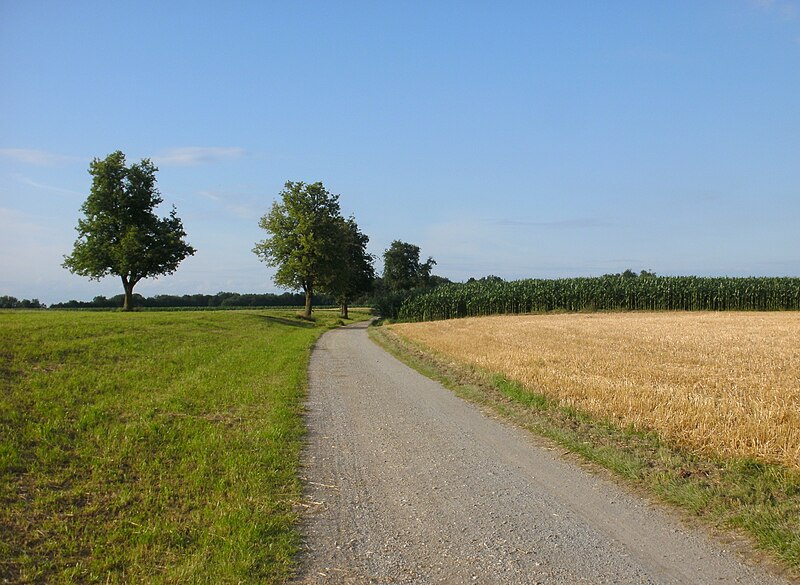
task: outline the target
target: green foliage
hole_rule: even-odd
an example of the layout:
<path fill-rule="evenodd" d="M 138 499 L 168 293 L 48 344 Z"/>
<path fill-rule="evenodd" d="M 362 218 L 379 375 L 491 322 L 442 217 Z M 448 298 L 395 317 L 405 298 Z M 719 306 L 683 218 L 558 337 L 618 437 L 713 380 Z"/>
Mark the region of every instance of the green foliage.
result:
<path fill-rule="evenodd" d="M 645 274 L 638 277 L 634 276 L 612 275 L 602 277 L 543 280 L 532 279 L 508 282 L 496 281 L 474 281 L 463 284 L 451 283 L 410 297 L 404 301 L 398 315 L 401 320 L 418 321 L 501 314 L 559 311 L 629 310 L 800 310 L 800 278 L 779 278 L 759 277 L 741 278 L 661 277 Z"/>
<path fill-rule="evenodd" d="M 65 257 L 63 266 L 72 272 L 96 280 L 109 275 L 121 276 L 125 293 L 125 308 L 130 309 L 133 288 L 141 279 L 173 273 L 183 259 L 196 251 L 184 241 L 186 234 L 174 207 L 166 218 L 159 218 L 153 211 L 163 201 L 157 188 L 155 174 L 157 169 L 148 158 L 128 167 L 123 153 L 117 150 L 103 160 L 93 159 L 88 172 L 93 176 L 91 192 L 81 209 L 86 217 L 79 219 L 77 229 L 79 235 L 71 255 Z"/>
<path fill-rule="evenodd" d="M 270 212 L 262 217 L 259 224 L 271 236 L 257 244 L 253 250 L 264 262 L 277 268 L 274 280 L 277 285 L 294 290 L 302 289 L 306 296 L 305 315 L 310 318 L 314 291 L 321 291 L 334 297 L 341 306 L 343 316 L 347 318 L 348 306 L 352 298 L 370 289 L 374 278 L 373 257 L 365 251 L 369 238 L 358 229 L 354 216 L 346 219 L 341 216 L 338 197 L 327 191 L 321 182 L 311 184 L 286 182 L 280 201 L 274 202 Z"/>
<path fill-rule="evenodd" d="M 468 279 L 467 283 L 472 283 L 476 282 L 485 283 L 501 283 L 505 281 L 502 278 L 494 275 L 488 275 L 477 280 L 473 277 Z"/>
<path fill-rule="evenodd" d="M 293 557 L 300 545 L 295 505 L 303 492 L 298 476 L 303 430 L 302 416 L 309 352 L 319 335 L 336 324 L 336 312 L 320 311 L 314 323 L 297 319 L 292 311 L 122 313 L 46 311 L 7 312 L 0 321 L 0 529 L 0 583 L 286 583 L 292 575 Z"/>
<path fill-rule="evenodd" d="M 641 270 L 639 274 L 638 274 L 633 270 L 629 268 L 621 273 L 609 274 L 603 276 L 610 277 L 635 278 L 644 277 L 653 277 L 657 276 L 655 272 L 646 270 Z"/>
<path fill-rule="evenodd" d="M 384 253 L 384 261 L 383 284 L 388 291 L 394 293 L 400 291 L 426 287 L 430 285 L 431 271 L 436 262 L 430 256 L 426 262 L 420 264 L 420 250 L 418 246 L 397 240 L 396 239 Z"/>
<path fill-rule="evenodd" d="M 413 291 L 401 291 L 393 292 L 382 290 L 376 292 L 372 299 L 370 304 L 374 310 L 381 318 L 393 320 L 397 319 L 401 308 L 406 301 L 415 294 Z"/>
<path fill-rule="evenodd" d="M 350 301 L 358 295 L 370 291 L 375 277 L 373 262 L 373 256 L 367 252 L 366 248 L 369 238 L 359 230 L 354 217 L 346 219 L 340 217 L 339 222 L 340 233 L 337 246 L 338 256 L 333 273 L 328 281 L 322 286 L 325 292 L 335 297 L 340 305 L 342 317 L 347 318 Z"/>
<path fill-rule="evenodd" d="M 320 181 L 312 184 L 287 181 L 281 195 L 281 200 L 274 202 L 270 211 L 260 219 L 259 226 L 271 236 L 256 244 L 253 250 L 266 264 L 277 268 L 274 278 L 275 285 L 292 290 L 303 290 L 306 295 L 306 315 L 310 317 L 313 294 L 317 287 L 323 287 L 332 281 L 340 254 L 339 241 L 342 232 L 339 196 L 329 193 Z"/>
<path fill-rule="evenodd" d="M 370 304 L 378 314 L 387 319 L 396 319 L 401 307 L 409 299 L 417 296 L 430 289 L 451 282 L 447 279 L 430 273 L 436 262 L 430 256 L 425 263 L 420 263 L 420 247 L 396 239 L 384 253 L 384 269 L 382 278 L 376 279 L 373 295 Z"/>
<path fill-rule="evenodd" d="M 144 297 L 135 293 L 133 297 L 137 307 L 150 308 L 222 308 L 245 307 L 278 307 L 303 306 L 305 302 L 304 295 L 286 292 L 281 294 L 269 293 L 247 293 L 219 292 L 215 294 L 170 295 L 162 294 L 151 297 Z M 103 308 L 121 307 L 123 295 L 108 297 L 99 294 L 90 301 L 82 301 L 72 300 L 50 305 L 54 309 Z M 326 295 L 319 295 L 316 299 L 319 304 L 331 306 L 335 304 L 336 299 Z"/>
<path fill-rule="evenodd" d="M 6 295 L 2 295 L 0 298 L 0 309 L 22 309 L 45 308 L 45 306 L 37 298 L 29 299 L 24 299 L 20 300 L 15 297 Z"/>

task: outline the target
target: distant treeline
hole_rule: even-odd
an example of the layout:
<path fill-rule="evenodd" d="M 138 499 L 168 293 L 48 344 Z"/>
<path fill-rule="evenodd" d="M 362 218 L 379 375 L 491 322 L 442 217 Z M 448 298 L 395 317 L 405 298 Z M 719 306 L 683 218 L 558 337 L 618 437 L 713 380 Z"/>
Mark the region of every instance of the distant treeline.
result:
<path fill-rule="evenodd" d="M 304 294 L 286 292 L 281 294 L 268 293 L 260 294 L 246 294 L 227 292 L 220 292 L 213 295 L 202 294 L 182 295 L 158 295 L 151 297 L 146 297 L 136 294 L 132 295 L 136 307 L 153 308 L 210 308 L 261 307 L 288 306 L 304 306 L 305 300 Z M 51 304 L 51 308 L 119 308 L 123 306 L 124 298 L 123 293 L 111 297 L 97 296 L 91 301 L 83 301 L 71 300 L 67 302 Z M 335 299 L 322 295 L 315 295 L 315 302 L 319 305 L 335 305 Z"/>
<path fill-rule="evenodd" d="M 2 295 L 4 296 L 0 296 L 0 309 L 21 309 L 40 308 L 44 308 L 47 306 L 43 304 L 36 298 L 30 300 L 24 299 L 20 300 L 12 296 Z"/>
<path fill-rule="evenodd" d="M 734 310 L 751 311 L 774 310 L 800 310 L 800 278 L 750 277 L 746 278 L 710 277 L 663 277 L 644 272 L 638 276 L 634 273 L 585 278 L 551 279 L 532 279 L 506 282 L 494 277 L 463 283 L 451 283 L 411 296 L 403 301 L 396 316 L 401 320 L 418 321 L 501 314 L 562 311 L 627 310 L 706 310 L 715 311 Z"/>

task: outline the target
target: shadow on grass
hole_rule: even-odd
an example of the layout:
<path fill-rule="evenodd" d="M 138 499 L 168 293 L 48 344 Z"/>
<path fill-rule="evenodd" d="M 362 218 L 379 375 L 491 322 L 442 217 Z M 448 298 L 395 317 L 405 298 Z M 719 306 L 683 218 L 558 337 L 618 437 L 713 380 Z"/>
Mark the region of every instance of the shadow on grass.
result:
<path fill-rule="evenodd" d="M 317 325 L 313 322 L 299 319 L 294 319 L 282 317 L 270 316 L 269 315 L 261 317 L 268 322 L 284 325 L 295 327 L 304 328 L 313 328 Z"/>

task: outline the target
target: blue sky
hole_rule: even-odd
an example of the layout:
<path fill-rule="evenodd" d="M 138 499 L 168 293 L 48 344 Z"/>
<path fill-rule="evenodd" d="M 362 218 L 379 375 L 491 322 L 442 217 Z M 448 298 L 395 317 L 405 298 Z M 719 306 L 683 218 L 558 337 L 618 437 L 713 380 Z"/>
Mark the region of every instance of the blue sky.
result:
<path fill-rule="evenodd" d="M 265 234 L 256 226 L 287 180 L 322 181 L 371 238 L 370 251 L 379 257 L 395 238 L 413 243 L 438 261 L 435 273 L 457 280 L 494 274 L 507 278 L 579 276 L 645 268 L 664 274 L 800 276 L 800 1 L 741 0 L 653 2 L 51 2 L 0 0 L 0 293 L 50 302 L 121 293 L 117 278 L 94 282 L 71 274 L 59 265 L 72 248 L 80 207 L 90 189 L 89 161 L 120 149 L 131 163 L 148 156 L 159 166 L 158 184 L 166 203 L 175 205 L 197 253 L 172 275 L 138 284 L 141 295 L 275 291 L 270 270 L 250 250 Z"/>

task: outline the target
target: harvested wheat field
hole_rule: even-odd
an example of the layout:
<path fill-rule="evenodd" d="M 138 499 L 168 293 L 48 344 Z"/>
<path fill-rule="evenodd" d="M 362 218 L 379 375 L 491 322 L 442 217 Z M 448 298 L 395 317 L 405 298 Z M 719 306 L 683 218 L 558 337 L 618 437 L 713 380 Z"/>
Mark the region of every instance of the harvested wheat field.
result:
<path fill-rule="evenodd" d="M 391 325 L 392 330 L 457 362 L 500 373 L 526 387 L 593 414 L 614 419 L 622 425 L 652 430 L 691 449 L 728 456 L 750 456 L 800 469 L 800 313 L 682 312 L 678 313 L 607 313 L 503 316 Z"/>

